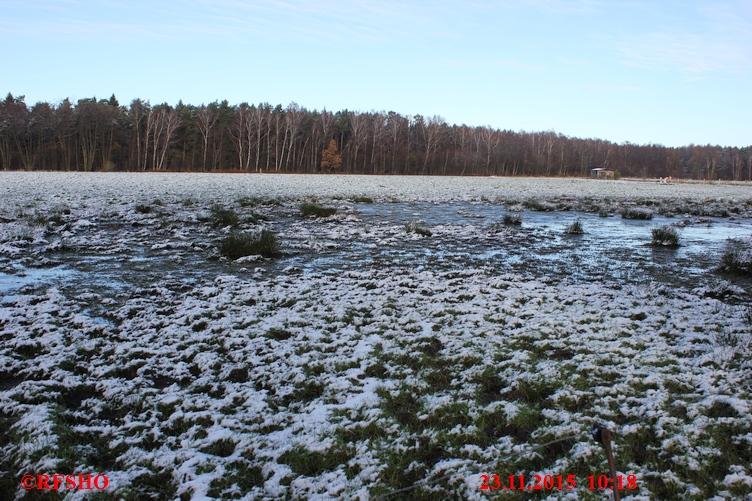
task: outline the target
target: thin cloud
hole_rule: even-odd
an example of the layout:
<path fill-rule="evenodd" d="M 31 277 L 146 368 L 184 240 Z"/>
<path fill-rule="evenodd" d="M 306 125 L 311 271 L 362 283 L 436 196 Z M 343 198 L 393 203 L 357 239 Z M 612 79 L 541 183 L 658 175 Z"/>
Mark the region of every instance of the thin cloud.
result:
<path fill-rule="evenodd" d="M 542 66 L 532 65 L 524 63 L 511 59 L 503 59 L 495 58 L 493 59 L 471 60 L 465 60 L 445 59 L 440 61 L 440 64 L 448 68 L 461 69 L 509 69 L 531 71 L 545 71 L 546 67 Z"/>
<path fill-rule="evenodd" d="M 740 74 L 752 72 L 752 9 L 737 3 L 723 3 L 703 4 L 697 9 L 702 21 L 691 27 L 675 26 L 633 36 L 621 41 L 619 48 L 622 62 L 627 65 L 651 69 L 676 71 L 700 77 L 720 73 Z"/>
<path fill-rule="evenodd" d="M 264 40 L 272 42 L 295 41 L 375 45 L 388 44 L 419 45 L 432 36 L 452 38 L 457 15 L 448 17 L 447 12 L 458 14 L 466 10 L 455 0 L 430 4 L 400 2 L 393 0 L 378 2 L 355 0 L 345 3 L 332 0 L 259 0 L 252 2 L 236 0 L 175 0 L 166 4 L 139 7 L 137 11 L 133 6 L 118 0 L 101 0 L 84 5 L 78 2 L 56 3 L 39 0 L 31 0 L 27 3 L 16 0 L 7 0 L 0 3 L 7 8 L 8 14 L 0 19 L 0 31 L 28 37 L 51 40 L 63 38 L 94 39 L 99 41 L 131 39 L 135 41 L 176 39 L 183 40 L 203 35 L 218 40 Z"/>
<path fill-rule="evenodd" d="M 732 72 L 747 71 L 751 70 L 752 54 L 749 48 L 737 45 L 724 40 L 708 40 L 707 36 L 683 33 L 653 33 L 644 36 L 621 49 L 624 58 L 623 62 L 629 65 L 651 69 L 665 69 L 693 73 L 701 73 L 725 71 Z"/>
<path fill-rule="evenodd" d="M 641 90 L 641 88 L 636 86 L 612 86 L 604 85 L 588 84 L 583 86 L 583 89 L 591 91 L 604 92 L 609 93 L 628 92 L 632 92 Z"/>
<path fill-rule="evenodd" d="M 601 0 L 505 0 L 499 4 L 512 8 L 529 7 L 544 12 L 553 14 L 568 13 L 590 13 L 599 11 L 608 4 Z"/>
<path fill-rule="evenodd" d="M 103 22 L 78 19 L 63 18 L 52 21 L 42 21 L 28 24 L 0 22 L 0 32 L 54 40 L 62 38 L 67 39 L 131 42 L 142 42 L 151 40 L 164 42 L 171 41 L 186 41 L 198 34 L 220 37 L 226 37 L 231 36 L 239 30 L 238 26 L 224 26 L 217 24 L 188 22 L 174 23 L 156 22 L 144 24 Z"/>
<path fill-rule="evenodd" d="M 354 43 L 376 44 L 401 42 L 418 43 L 429 33 L 450 33 L 438 14 L 442 4 L 424 5 L 407 4 L 395 1 L 369 2 L 358 0 L 347 2 L 299 0 L 294 3 L 277 0 L 261 0 L 251 5 L 234 0 L 215 0 L 201 2 L 207 11 L 215 16 L 235 18 L 249 15 L 274 20 L 265 35 L 270 38 L 284 40 L 294 39 L 312 41 L 327 40 L 338 43 Z"/>

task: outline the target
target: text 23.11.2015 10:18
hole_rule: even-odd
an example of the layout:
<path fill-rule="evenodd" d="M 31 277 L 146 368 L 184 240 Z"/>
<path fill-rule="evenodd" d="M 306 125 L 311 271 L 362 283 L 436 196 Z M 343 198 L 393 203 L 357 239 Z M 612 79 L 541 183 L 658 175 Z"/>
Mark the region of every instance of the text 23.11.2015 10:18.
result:
<path fill-rule="evenodd" d="M 533 475 L 534 483 L 526 484 L 524 475 L 507 476 L 508 483 L 503 484 L 500 476 L 495 474 L 489 475 L 482 474 L 480 490 L 574 490 L 577 486 L 577 480 L 575 475 L 571 474 L 565 477 L 561 475 L 543 475 L 537 474 Z M 606 475 L 595 476 L 591 474 L 588 478 L 590 490 L 604 490 L 608 489 L 627 490 L 637 489 L 637 479 L 635 475 L 617 476 L 616 482 Z"/>

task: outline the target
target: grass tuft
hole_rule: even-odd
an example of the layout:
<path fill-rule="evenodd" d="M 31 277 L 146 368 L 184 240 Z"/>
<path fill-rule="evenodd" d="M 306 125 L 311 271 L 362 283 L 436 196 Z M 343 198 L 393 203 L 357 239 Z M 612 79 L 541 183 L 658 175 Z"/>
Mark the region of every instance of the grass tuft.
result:
<path fill-rule="evenodd" d="M 134 478 L 131 485 L 139 494 L 133 499 L 174 499 L 177 488 L 172 468 L 169 468 L 157 473 L 149 472 L 140 475 Z"/>
<path fill-rule="evenodd" d="M 287 330 L 275 327 L 271 327 L 266 333 L 265 336 L 270 339 L 273 339 L 279 341 L 287 340 L 293 336 L 293 334 Z"/>
<path fill-rule="evenodd" d="M 425 225 L 420 223 L 414 222 L 409 222 L 404 225 L 405 232 L 410 233 L 414 233 L 422 236 L 429 237 L 433 235 L 429 228 Z"/>
<path fill-rule="evenodd" d="M 325 207 L 309 202 L 305 202 L 300 205 L 301 216 L 326 217 L 331 216 L 337 212 L 336 208 Z"/>
<path fill-rule="evenodd" d="M 579 235 L 584 234 L 584 230 L 581 222 L 578 218 L 568 226 L 565 230 L 565 234 Z"/>
<path fill-rule="evenodd" d="M 279 251 L 275 233 L 268 230 L 262 230 L 261 232 L 255 233 L 238 233 L 234 232 L 221 240 L 219 246 L 220 253 L 229 258 L 235 260 L 245 256 L 258 255 L 268 258 L 279 256 Z"/>
<path fill-rule="evenodd" d="M 522 202 L 523 205 L 531 210 L 545 212 L 556 211 L 557 207 L 549 202 L 536 200 L 535 198 L 531 200 L 527 200 Z"/>
<path fill-rule="evenodd" d="M 36 213 L 31 222 L 32 225 L 42 227 L 46 226 L 49 222 L 49 218 L 45 215 L 41 213 Z"/>
<path fill-rule="evenodd" d="M 653 218 L 653 214 L 651 211 L 643 209 L 628 207 L 624 207 L 621 211 L 621 217 L 624 219 L 646 220 L 650 220 Z"/>
<path fill-rule="evenodd" d="M 748 276 L 752 275 L 752 246 L 750 243 L 741 241 L 734 239 L 729 239 L 724 250 L 719 268 L 720 271 L 737 275 L 744 275 Z"/>
<path fill-rule="evenodd" d="M 240 498 L 255 487 L 263 486 L 264 482 L 264 478 L 261 467 L 256 466 L 252 466 L 247 461 L 239 460 L 229 464 L 225 474 L 215 478 L 211 481 L 207 495 L 212 498 L 223 499 L 236 499 Z"/>
<path fill-rule="evenodd" d="M 311 451 L 301 446 L 295 446 L 290 450 L 282 454 L 277 460 L 279 463 L 288 465 L 296 474 L 309 477 L 317 476 L 326 471 L 333 471 L 340 467 L 350 470 L 348 463 L 355 452 L 352 447 L 342 446 L 335 446 L 328 450 L 323 452 Z"/>
<path fill-rule="evenodd" d="M 251 209 L 249 214 L 244 220 L 245 223 L 257 223 L 261 221 L 268 221 L 270 218 L 262 214 L 256 212 L 252 210 Z"/>
<path fill-rule="evenodd" d="M 509 226 L 518 226 L 522 224 L 522 222 L 521 215 L 517 214 L 505 214 L 503 217 L 503 224 Z"/>
<path fill-rule="evenodd" d="M 230 439 L 220 439 L 201 449 L 201 452 L 221 457 L 228 457 L 234 453 L 236 447 L 236 443 Z"/>
<path fill-rule="evenodd" d="M 673 226 L 665 225 L 660 227 L 652 229 L 652 245 L 656 246 L 679 247 L 679 236 L 677 231 Z"/>
<path fill-rule="evenodd" d="M 226 209 L 216 203 L 211 209 L 211 221 L 213 226 L 217 227 L 236 226 L 239 224 L 240 220 L 236 212 L 232 209 Z"/>
<path fill-rule="evenodd" d="M 360 196 L 356 196 L 351 198 L 350 200 L 354 203 L 363 203 L 370 204 L 374 202 L 373 198 L 367 196 L 361 195 Z"/>

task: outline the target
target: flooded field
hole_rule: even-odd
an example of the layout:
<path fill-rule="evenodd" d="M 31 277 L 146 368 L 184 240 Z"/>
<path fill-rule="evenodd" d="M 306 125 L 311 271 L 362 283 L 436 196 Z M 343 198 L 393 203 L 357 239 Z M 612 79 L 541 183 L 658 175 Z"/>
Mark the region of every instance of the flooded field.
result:
<path fill-rule="evenodd" d="M 589 435 L 594 423 L 613 431 L 618 471 L 636 481 L 621 499 L 752 499 L 752 463 L 750 279 L 717 269 L 729 241 L 748 242 L 752 235 L 752 189 L 744 185 L 661 185 L 632 181 L 324 176 L 83 175 L 0 173 L 0 474 L 0 491 L 26 497 L 18 481 L 26 473 L 106 473 L 109 497 L 127 499 L 603 499 L 603 493 L 588 487 L 588 477 L 608 471 L 602 448 Z M 482 475 L 576 475 L 574 489 L 504 493 L 482 489 Z M 279 256 L 229 259 L 218 250 L 224 237 L 266 230 L 276 233 Z M 679 247 L 652 245 L 652 230 L 667 225 L 679 234 Z M 337 210 L 326 218 L 301 215 L 302 201 Z M 583 234 L 566 232 L 575 221 L 581 222 Z M 651 219 L 623 218 L 628 209 Z"/>
<path fill-rule="evenodd" d="M 63 216 L 61 224 L 45 227 L 42 245 L 27 241 L 6 259 L 0 278 L 0 292 L 9 295 L 25 285 L 52 286 L 75 291 L 84 286 L 115 297 L 126 289 L 148 286 L 166 275 L 180 283 L 193 283 L 227 273 L 246 278 L 292 273 L 337 273 L 348 269 L 405 267 L 416 270 L 448 271 L 472 267 L 488 267 L 500 273 L 518 273 L 545 279 L 630 285 L 652 283 L 693 288 L 707 286 L 724 278 L 714 270 L 728 240 L 752 237 L 752 218 L 695 217 L 688 214 L 671 217 L 655 215 L 652 220 L 626 220 L 617 213 L 599 214 L 576 211 L 537 211 L 487 202 L 401 202 L 353 203 L 333 200 L 329 204 L 339 215 L 321 219 L 301 217 L 297 203 L 242 208 L 234 201 L 228 204 L 247 222 L 241 225 L 246 232 L 266 228 L 279 234 L 282 254 L 278 259 L 231 263 L 217 254 L 217 242 L 228 229 L 212 226 L 209 208 L 156 205 L 151 213 L 129 219 L 121 214 L 99 215 L 79 224 L 70 216 Z M 676 227 L 682 243 L 677 249 L 651 245 L 651 229 L 664 225 Z M 566 227 L 578 220 L 584 227 L 584 234 L 566 234 Z M 405 228 L 410 224 L 417 224 L 429 231 L 430 235 L 414 234 Z M 504 217 L 519 217 L 521 225 L 504 224 Z M 40 227 L 32 224 L 27 231 L 39 233 Z"/>

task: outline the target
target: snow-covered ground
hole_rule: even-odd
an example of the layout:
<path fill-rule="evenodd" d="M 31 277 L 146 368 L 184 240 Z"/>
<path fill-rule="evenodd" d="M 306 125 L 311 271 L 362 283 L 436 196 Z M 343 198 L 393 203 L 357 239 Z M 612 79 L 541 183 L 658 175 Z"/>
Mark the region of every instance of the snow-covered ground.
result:
<path fill-rule="evenodd" d="M 281 199 L 315 197 L 324 198 L 362 196 L 385 199 L 434 201 L 495 199 L 518 200 L 564 198 L 571 197 L 576 199 L 669 200 L 711 201 L 721 199 L 745 202 L 752 199 L 752 187 L 749 183 L 717 184 L 682 183 L 669 185 L 631 180 L 608 181 L 574 178 L 520 178 L 324 175 L 164 174 L 106 173 L 0 172 L 0 191 L 4 199 L 26 203 L 34 199 L 58 196 L 64 199 L 116 198 L 125 195 L 145 198 L 192 197 L 197 200 L 218 199 L 232 200 L 240 196 L 256 196 Z"/>
<path fill-rule="evenodd" d="M 475 241 L 502 251 L 553 241 L 543 226 L 517 230 L 497 226 L 460 202 L 501 205 L 515 211 L 531 200 L 553 207 L 617 213 L 621 206 L 641 205 L 658 213 L 695 213 L 693 221 L 715 211 L 737 218 L 739 237 L 749 236 L 750 186 L 541 179 L 318 176 L 0 173 L 0 455 L 0 491 L 24 498 L 19 481 L 24 474 L 107 474 L 110 499 L 603 499 L 602 492 L 589 490 L 588 476 L 608 473 L 604 449 L 589 436 L 595 422 L 612 430 L 618 473 L 636 476 L 637 489 L 623 492 L 622 499 L 752 499 L 752 353 L 748 282 L 718 275 L 706 265 L 707 283 L 648 280 L 570 278 L 529 267 L 522 272 L 498 267 L 495 261 L 456 258 L 466 249 L 456 242 Z M 241 230 L 277 230 L 284 258 L 234 261 L 220 260 L 215 243 L 231 229 L 212 226 L 211 207 L 217 202 L 238 212 Z M 401 224 L 373 222 L 395 201 L 431 202 L 437 212 L 454 203 L 463 218 L 432 226 L 430 238 L 406 230 Z M 535 473 L 576 477 L 577 490 L 543 490 L 512 494 L 480 490 L 483 475 L 523 475 L 531 482 Z M 329 219 L 300 218 L 297 201 L 314 198 L 340 209 Z M 331 266 L 332 248 L 353 252 L 358 260 Z M 82 499 L 85 492 L 68 492 L 66 499 Z M 444 260 L 437 248 L 455 251 Z M 417 266 L 413 255 L 428 254 Z"/>

